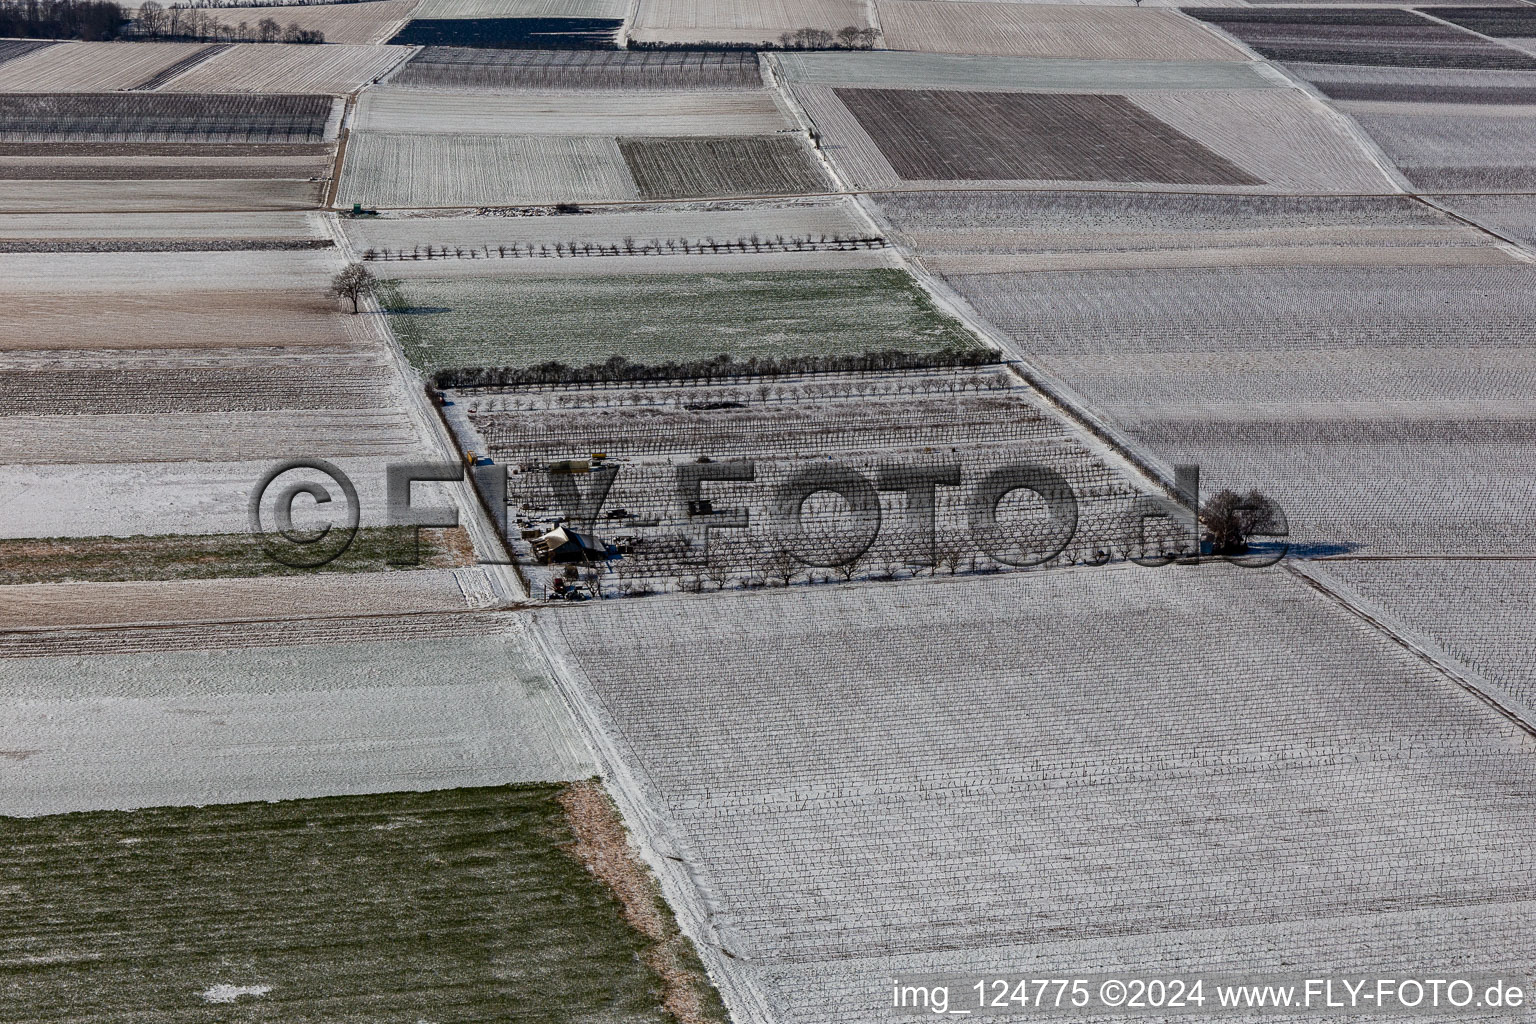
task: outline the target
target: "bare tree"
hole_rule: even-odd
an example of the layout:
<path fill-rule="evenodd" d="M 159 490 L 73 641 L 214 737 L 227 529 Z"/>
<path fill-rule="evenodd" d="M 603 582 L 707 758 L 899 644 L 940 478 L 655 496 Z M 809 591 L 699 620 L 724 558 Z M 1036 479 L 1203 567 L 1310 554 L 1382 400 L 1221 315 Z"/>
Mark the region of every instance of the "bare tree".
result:
<path fill-rule="evenodd" d="M 965 552 L 965 543 L 960 533 L 953 531 L 947 531 L 935 538 L 936 571 L 938 566 L 944 567 L 951 576 L 955 575 L 964 558 Z"/>
<path fill-rule="evenodd" d="M 725 589 L 734 574 L 732 568 L 724 559 L 706 565 L 705 574 L 721 591 Z"/>
<path fill-rule="evenodd" d="M 865 559 L 865 552 L 860 551 L 853 554 L 844 561 L 834 567 L 842 577 L 844 581 L 851 581 L 861 567 Z"/>
<path fill-rule="evenodd" d="M 134 18 L 135 26 L 141 34 L 148 36 L 157 36 L 164 33 L 168 19 L 163 5 L 155 0 L 145 0 L 138 8 Z"/>
<path fill-rule="evenodd" d="M 279 23 L 271 17 L 264 17 L 257 24 L 257 30 L 258 42 L 269 43 L 275 42 L 281 37 L 282 29 Z"/>
<path fill-rule="evenodd" d="M 1276 504 L 1258 490 L 1252 490 L 1244 497 L 1231 490 L 1222 490 L 1207 500 L 1200 509 L 1200 519 L 1205 527 L 1204 539 L 1212 545 L 1212 553 L 1218 555 L 1241 554 L 1248 550 L 1248 538 L 1256 534 L 1272 534 L 1278 531 L 1282 521 Z"/>
<path fill-rule="evenodd" d="M 363 297 L 373 294 L 378 286 L 378 281 L 364 264 L 354 262 L 333 278 L 330 289 L 331 294 L 351 301 L 353 315 L 358 314 L 360 301 Z"/>
<path fill-rule="evenodd" d="M 766 563 L 765 569 L 768 576 L 778 580 L 786 587 L 790 586 L 794 580 L 801 574 L 803 568 L 799 560 L 787 546 L 780 546 L 772 551 Z"/>

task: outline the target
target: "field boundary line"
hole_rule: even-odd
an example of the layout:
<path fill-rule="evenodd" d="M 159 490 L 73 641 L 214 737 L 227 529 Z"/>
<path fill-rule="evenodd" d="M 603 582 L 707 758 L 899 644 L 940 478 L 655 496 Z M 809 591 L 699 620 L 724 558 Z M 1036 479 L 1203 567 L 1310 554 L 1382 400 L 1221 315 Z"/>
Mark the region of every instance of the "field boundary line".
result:
<path fill-rule="evenodd" d="M 386 45 L 387 41 L 403 29 L 413 18 L 424 2 L 424 0 L 419 0 L 406 13 L 404 17 L 388 24 L 387 29 L 369 40 L 369 45 Z M 380 81 L 393 75 L 403 64 L 392 68 L 384 75 L 380 76 Z"/>
<path fill-rule="evenodd" d="M 638 17 L 641 0 L 627 0 L 625 16 L 621 21 L 620 27 L 615 36 L 616 45 L 618 49 L 628 51 L 629 35 Z"/>
<path fill-rule="evenodd" d="M 638 758 L 594 691 L 584 670 L 568 658 L 564 631 L 556 628 L 551 635 L 535 610 L 528 634 L 550 667 L 556 688 L 587 742 L 608 789 L 631 832 L 641 856 L 654 873 L 682 931 L 693 941 L 710 977 L 726 1002 L 733 1024 L 773 1024 L 774 1017 L 762 992 L 744 965 L 749 962 L 729 950 L 716 920 L 714 900 L 690 862 L 691 854 L 677 841 L 663 810 L 667 805 L 654 790 Z"/>
<path fill-rule="evenodd" d="M 1412 194 L 1411 198 L 1429 208 L 1441 213 L 1486 235 L 1495 240 L 1501 248 L 1509 248 L 1525 263 L 1536 263 L 1536 253 L 1516 239 L 1506 236 L 1483 224 L 1433 201 L 1436 194 Z"/>
<path fill-rule="evenodd" d="M 1328 117 L 1340 126 L 1400 194 L 1411 194 L 1414 188 L 1412 184 L 1375 140 L 1348 114 L 1336 108 L 1315 84 L 1291 72 L 1280 63 L 1266 60 L 1265 64 L 1291 87 L 1310 99 Z"/>
<path fill-rule="evenodd" d="M 1518 710 L 1500 688 L 1490 683 L 1434 643 L 1393 619 L 1391 613 L 1362 598 L 1340 582 L 1308 571 L 1296 560 L 1283 560 L 1281 568 L 1407 651 L 1508 720 L 1532 738 L 1536 738 L 1536 724 L 1526 718 L 1531 712 Z"/>
<path fill-rule="evenodd" d="M 1532 56 L 1531 51 L 1516 46 L 1510 42 L 1455 23 L 1429 13 L 1422 7 L 1412 7 L 1414 13 L 1433 22 L 1438 23 L 1493 44 L 1503 49 L 1527 56 Z M 1431 3 L 1424 6 L 1435 6 Z"/>
<path fill-rule="evenodd" d="M 442 462 L 464 465 L 463 456 L 444 421 L 427 397 L 426 384 L 407 358 L 376 296 L 371 294 L 363 297 L 361 305 L 366 316 L 364 327 L 378 339 L 394 362 L 398 382 L 404 394 L 406 415 L 415 424 L 417 436 L 427 442 Z M 501 605 L 530 597 L 511 563 L 514 553 L 494 522 L 490 520 L 471 476 L 466 472 L 456 484 L 448 485 L 460 510 L 461 524 L 469 535 L 477 557 L 494 560 L 481 563 Z M 339 214 L 329 211 L 325 219 L 340 252 L 347 263 L 361 262 L 341 225 Z"/>

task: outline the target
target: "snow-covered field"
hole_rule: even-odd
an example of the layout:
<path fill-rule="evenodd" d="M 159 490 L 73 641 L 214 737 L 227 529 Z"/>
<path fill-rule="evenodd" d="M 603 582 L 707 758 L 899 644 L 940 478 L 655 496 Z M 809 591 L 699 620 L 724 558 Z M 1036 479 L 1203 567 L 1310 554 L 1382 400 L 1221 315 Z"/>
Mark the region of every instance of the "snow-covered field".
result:
<path fill-rule="evenodd" d="M 772 54 L 771 59 L 790 82 L 849 86 L 1010 91 L 1127 92 L 1144 89 L 1198 89 L 1285 88 L 1287 80 L 1273 68 L 1257 62 L 1213 61 L 1088 60 L 1084 59 L 1010 57 L 877 51 L 873 52 L 792 52 Z"/>
<path fill-rule="evenodd" d="M 1088 568 L 978 580 L 605 602 L 540 614 L 595 698 L 618 753 L 654 807 L 665 808 L 664 835 L 693 870 L 732 970 L 765 990 L 782 1021 L 840 1021 L 888 996 L 892 970 L 1008 971 L 1083 952 L 1104 969 L 1154 970 L 1170 964 L 1249 969 L 1274 963 L 1271 948 L 1315 958 L 1320 969 L 1447 948 L 1424 930 L 1455 907 L 1488 925 L 1476 948 L 1493 964 L 1518 963 L 1525 944 L 1504 921 L 1525 919 L 1536 892 L 1520 852 L 1536 819 L 1523 793 L 1536 781 L 1532 739 L 1472 696 L 1281 570 L 1243 570 L 1209 563 L 1191 568 Z M 1298 930 L 1330 933 L 1340 917 L 1355 924 L 1329 941 L 1291 945 Z M 815 975 L 810 991 L 795 992 L 791 980 Z M 1214 934 L 1245 934 L 1231 949 Z"/>
<path fill-rule="evenodd" d="M 1536 674 L 1530 661 L 1536 648 L 1536 618 L 1527 613 L 1536 603 L 1536 590 L 1528 557 L 1500 561 L 1459 559 L 1339 560 L 1311 564 L 1307 570 L 1333 587 L 1341 587 L 1391 621 L 1413 640 L 1434 645 L 1477 675 L 1500 700 L 1531 723 L 1536 723 Z"/>
<path fill-rule="evenodd" d="M 1006 56 L 1111 60 L 1183 60 L 1242 61 L 1248 59 L 1242 51 L 1178 12 L 1077 4 L 1038 4 L 970 2 L 962 6 L 928 0 L 877 0 L 875 7 L 887 47 L 892 50 Z"/>
<path fill-rule="evenodd" d="M 153 77 L 162 70 L 196 53 L 205 46 L 200 43 L 137 42 L 62 42 L 0 63 L 0 92 L 50 93 L 55 92 L 107 92 L 132 88 Z"/>
<path fill-rule="evenodd" d="M 708 136 L 772 134 L 790 127 L 770 91 L 687 92 L 671 90 L 654 93 L 543 93 L 522 90 L 506 95 L 465 94 L 383 87 L 365 92 L 358 108 L 356 127 L 361 131 L 394 133 L 564 135 Z"/>
<path fill-rule="evenodd" d="M 334 250 L 236 252 L 82 253 L 33 253 L 0 255 L 0 270 L 13 294 L 47 294 L 66 289 L 73 294 L 96 295 L 154 290 L 158 291 L 269 290 L 299 287 L 306 283 L 323 291 L 330 275 L 340 268 L 342 261 Z"/>
<path fill-rule="evenodd" d="M 223 179 L 215 180 L 143 180 L 121 181 L 68 180 L 0 180 L 0 213 L 71 213 L 83 210 L 110 213 L 217 211 L 272 211 L 313 209 L 320 204 L 322 188 L 319 183 L 303 180 L 263 179 Z"/>
<path fill-rule="evenodd" d="M 1134 105 L 1250 173 L 1261 185 L 1205 185 L 1203 191 L 1379 193 L 1398 191 L 1391 178 L 1371 158 L 1343 120 L 1300 91 L 1245 87 L 1229 90 L 1210 87 L 1174 91 L 1153 86 L 1124 92 Z M 977 188 L 1026 190 L 1052 187 L 1053 181 L 1024 178 L 926 180 L 903 177 L 865 125 L 845 105 L 833 85 L 796 82 L 790 88 L 823 139 L 827 154 L 848 186 L 873 189 Z M 1179 186 L 1120 178 L 1093 181 L 1091 188 L 1145 191 L 1176 191 Z M 935 145 L 947 126 L 939 122 L 912 128 L 927 143 Z"/>
<path fill-rule="evenodd" d="M 397 46 L 284 44 L 280 43 L 238 43 L 171 81 L 160 91 L 173 92 L 280 93 L 326 93 L 338 95 L 349 93 L 379 78 L 410 55 L 411 49 Z"/>
<path fill-rule="evenodd" d="M 264 19 L 271 18 L 284 28 L 295 24 L 302 29 L 323 32 L 325 44 L 382 44 L 410 17 L 419 0 L 364 0 L 360 2 L 290 6 L 266 5 L 247 7 L 221 7 L 207 12 L 223 25 L 233 27 L 243 23 L 252 28 Z"/>
<path fill-rule="evenodd" d="M 0 221 L 0 239 L 89 240 L 118 238 L 131 239 L 196 239 L 200 240 L 255 239 L 265 240 L 323 238 L 326 234 L 322 218 L 317 214 L 288 212 L 219 213 L 124 213 L 108 218 L 93 214 L 60 212 L 55 214 L 13 214 Z"/>
<path fill-rule="evenodd" d="M 834 33 L 846 27 L 864 28 L 869 25 L 868 5 L 858 0 L 688 0 L 638 0 L 638 8 L 629 32 L 629 37 L 639 42 L 714 43 L 753 44 L 778 41 L 780 35 L 806 28 L 820 29 Z"/>
<path fill-rule="evenodd" d="M 545 136 L 470 134 L 449 135 L 358 132 L 350 138 L 337 199 L 343 206 L 356 202 L 379 207 L 455 207 L 634 199 L 639 194 L 613 137 L 569 135 Z"/>
<path fill-rule="evenodd" d="M 577 779 L 592 774 L 590 756 L 518 618 L 477 616 L 463 623 L 442 615 L 428 618 L 425 628 L 360 627 L 351 642 L 334 642 L 322 628 L 278 646 L 242 647 L 240 627 L 204 626 L 200 642 L 144 652 L 0 658 L 0 686 L 8 696 L 0 714 L 0 746 L 12 753 L 0 814 L 35 814 L 94 809 L 235 802 Z M 352 614 L 364 611 L 366 591 L 360 589 Z M 300 588 L 288 588 L 296 606 L 305 602 Z"/>

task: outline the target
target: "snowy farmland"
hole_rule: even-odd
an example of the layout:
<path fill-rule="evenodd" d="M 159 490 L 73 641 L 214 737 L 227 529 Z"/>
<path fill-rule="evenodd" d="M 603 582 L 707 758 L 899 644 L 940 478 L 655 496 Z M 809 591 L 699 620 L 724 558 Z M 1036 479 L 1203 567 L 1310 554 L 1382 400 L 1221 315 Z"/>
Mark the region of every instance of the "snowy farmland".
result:
<path fill-rule="evenodd" d="M 1521 0 L 1413 10 L 1380 2 L 891 0 L 392 0 L 204 11 L 225 27 L 269 18 L 325 32 L 325 45 L 145 40 L 142 19 L 115 42 L 0 40 L 0 782 L 0 827 L 22 851 L 0 888 L 17 906 L 0 930 L 17 1020 L 186 1016 L 524 1019 L 563 1024 L 876 1024 L 890 1016 L 890 979 L 936 972 L 1394 974 L 1423 967 L 1528 977 L 1536 918 L 1531 591 L 1520 575 L 1536 535 L 1536 316 L 1535 17 Z M 315 571 L 278 563 L 251 530 L 252 492 L 277 461 L 327 458 L 356 486 L 360 532 L 346 553 Z M 1283 512 L 1287 561 L 1261 570 L 1201 552 L 1187 507 L 1223 488 L 1261 491 Z M 386 471 L 403 463 L 474 464 L 475 480 L 417 485 L 412 506 L 456 509 L 459 527 L 424 529 L 408 565 L 387 517 Z M 335 505 L 299 488 L 294 531 L 334 521 Z M 354 262 L 379 280 L 349 303 L 333 278 Z M 675 987 L 701 960 L 722 994 Z M 170 884 L 166 916 L 132 913 Z"/>
<path fill-rule="evenodd" d="M 1519 340 L 1523 335 L 1529 265 L 1430 267 L 1396 266 L 1388 265 L 1103 270 L 1071 272 L 949 274 L 948 280 L 981 314 L 1010 334 L 1023 354 L 1070 387 L 1167 463 L 1202 463 L 1210 489 L 1262 487 L 1285 506 L 1295 543 L 1308 550 L 1438 554 L 1469 550 L 1493 555 L 1524 550 L 1536 534 L 1520 466 L 1530 434 L 1531 366 Z M 1297 368 L 1314 376 L 1310 388 L 1292 375 Z M 1159 375 L 1159 386 L 1148 388 L 1148 374 Z"/>
<path fill-rule="evenodd" d="M 608 585 L 620 593 L 681 589 L 732 589 L 815 579 L 900 578 L 931 572 L 992 572 L 1023 565 L 1057 566 L 1087 560 L 1149 555 L 1173 540 L 1172 531 L 1141 525 L 1140 514 L 1153 508 L 1135 478 L 1045 411 L 1019 380 L 994 365 L 960 369 L 768 378 L 729 385 L 644 386 L 624 390 L 478 389 L 450 394 L 474 434 L 465 444 L 519 470 L 509 492 L 520 528 L 536 532 L 570 514 L 574 529 L 631 538 Z M 1071 488 L 1076 501 L 1069 528 L 1052 498 L 997 497 L 994 527 L 977 525 L 975 496 L 1000 466 L 1043 466 Z M 616 470 L 603 506 L 613 515 L 579 521 L 545 467 L 596 451 Z M 677 499 L 678 464 L 694 461 L 751 462 L 751 481 L 713 477 L 707 492 L 720 511 L 744 509 L 746 519 L 734 525 L 696 517 Z M 774 495 L 831 467 L 879 482 L 886 493 L 855 510 L 856 490 L 819 496 L 785 509 Z M 915 498 L 925 473 L 945 482 L 928 500 Z M 785 561 L 787 551 L 805 562 Z"/>
<path fill-rule="evenodd" d="M 612 137 L 572 135 L 542 136 L 475 134 L 445 135 L 359 132 L 350 138 L 337 199 L 343 206 L 355 203 L 383 207 L 465 207 L 633 199 L 639 196 L 617 145 Z"/>
<path fill-rule="evenodd" d="M 165 92 L 295 93 L 343 95 L 354 91 L 386 74 L 410 54 L 404 47 L 358 45 L 327 45 L 319 48 L 308 44 L 237 43 L 161 87 Z"/>
<path fill-rule="evenodd" d="M 1486 963 L 1513 964 L 1523 954 L 1518 932 L 1499 926 L 1533 897 L 1522 856 L 1536 776 L 1529 735 L 1287 574 L 1205 565 L 1186 569 L 1092 568 L 928 584 L 621 601 L 541 613 L 540 622 L 560 635 L 568 669 L 580 673 L 644 793 L 666 813 L 665 832 L 717 909 L 711 923 L 744 981 L 785 1007 L 778 1020 L 835 1021 L 888 995 L 892 968 L 931 964 L 984 973 L 1028 950 L 1026 965 L 1089 953 L 1091 967 L 1133 970 L 1223 961 L 1225 945 L 1199 941 L 1200 930 L 1241 928 L 1252 933 L 1229 963 L 1251 969 L 1294 928 L 1353 917 L 1354 929 L 1330 943 L 1300 945 L 1331 967 L 1449 947 L 1390 928 L 1388 914 L 1415 915 L 1424 930 L 1444 914 L 1470 913 L 1487 922 Z M 809 992 L 795 992 L 792 978 L 817 977 Z M 1228 628 L 1212 637 L 1204 627 L 1218 617 Z M 1153 937 L 1179 932 L 1188 947 Z"/>
<path fill-rule="evenodd" d="M 1368 153 L 1345 120 L 1299 90 L 1246 85 L 1228 90 L 1209 83 L 1189 90 L 1147 87 L 1112 94 L 1102 82 L 1081 92 L 1066 92 L 1077 73 L 1056 75 L 1044 91 L 960 89 L 953 78 L 963 67 L 938 65 L 934 87 L 873 88 L 824 84 L 826 79 L 859 80 L 858 64 L 844 74 L 825 66 L 791 87 L 844 183 L 855 188 L 1036 188 L 1063 181 L 1152 191 L 1186 184 L 1217 191 L 1371 192 L 1396 191 L 1392 177 Z M 1104 136 L 1122 140 L 1114 148 L 1101 145 Z M 1062 132 L 1059 122 L 1075 126 Z"/>
<path fill-rule="evenodd" d="M 629 29 L 629 38 L 642 43 L 701 44 L 705 43 L 758 44 L 777 41 L 781 35 L 808 28 L 835 33 L 847 27 L 864 28 L 869 26 L 868 4 L 855 0 L 650 0 L 638 0 L 638 8 Z"/>
<path fill-rule="evenodd" d="M 317 628 L 225 624 L 204 630 L 202 641 L 121 633 L 123 651 L 91 650 L 48 656 L 0 657 L 0 685 L 10 698 L 0 720 L 0 745 L 38 751 L 10 770 L 1 812 L 8 815 L 243 801 L 577 779 L 591 775 L 590 757 L 519 619 L 491 616 L 463 622 L 441 612 L 418 624 L 380 630 L 355 619 Z"/>
<path fill-rule="evenodd" d="M 894 50 L 1003 56 L 1116 60 L 1181 60 L 1244 61 L 1247 54 L 1178 12 L 1064 3 L 1042 4 L 970 2 L 963 6 L 919 0 L 877 0 L 875 6 L 887 48 Z"/>
<path fill-rule="evenodd" d="M 65 42 L 39 49 L 0 63 L 0 93 L 104 92 L 131 89 L 154 78 L 157 74 L 204 49 L 201 43 L 161 43 Z"/>
<path fill-rule="evenodd" d="M 254 26 L 263 19 L 271 18 L 285 29 L 294 24 L 305 30 L 322 32 L 326 44 L 381 44 L 395 33 L 418 5 L 416 0 L 363 0 L 341 4 L 311 4 L 296 6 L 266 5 L 247 7 L 220 7 L 212 14 L 223 26 L 236 27 L 242 24 Z"/>
<path fill-rule="evenodd" d="M 501 50 L 432 46 L 423 48 L 388 79 L 391 85 L 416 88 L 487 90 L 513 88 L 593 90 L 758 89 L 764 86 L 758 55 L 750 51 L 609 51 Z"/>
<path fill-rule="evenodd" d="M 528 90 L 493 96 L 383 87 L 366 92 L 358 105 L 357 128 L 363 131 L 406 133 L 560 135 L 649 135 L 658 136 L 769 135 L 790 127 L 772 94 L 766 91 L 630 93 L 544 93 Z"/>

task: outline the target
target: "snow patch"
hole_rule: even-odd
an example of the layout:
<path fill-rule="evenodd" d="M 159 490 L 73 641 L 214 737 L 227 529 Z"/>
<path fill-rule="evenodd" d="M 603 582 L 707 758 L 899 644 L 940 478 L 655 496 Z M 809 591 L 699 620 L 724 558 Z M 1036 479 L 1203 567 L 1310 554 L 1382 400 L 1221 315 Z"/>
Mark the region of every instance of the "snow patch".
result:
<path fill-rule="evenodd" d="M 245 986 L 238 986 L 226 984 L 217 984 L 201 993 L 203 999 L 209 1004 L 226 1004 L 235 1002 L 240 996 L 262 996 L 271 991 L 271 986 L 267 985 Z"/>

